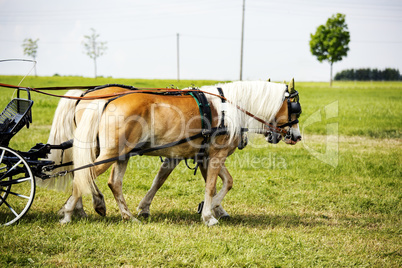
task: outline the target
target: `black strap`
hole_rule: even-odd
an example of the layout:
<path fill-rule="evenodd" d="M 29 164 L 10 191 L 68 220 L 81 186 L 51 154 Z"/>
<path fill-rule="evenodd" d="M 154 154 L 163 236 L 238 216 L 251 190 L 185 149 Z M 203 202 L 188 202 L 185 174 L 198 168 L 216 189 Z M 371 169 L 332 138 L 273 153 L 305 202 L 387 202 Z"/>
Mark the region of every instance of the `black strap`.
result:
<path fill-rule="evenodd" d="M 222 104 L 223 106 L 225 102 L 226 104 L 226 97 L 225 99 L 224 94 L 222 88 L 218 87 L 217 89 L 219 93 L 219 94 L 221 97 Z M 220 127 L 224 127 L 224 122 L 225 112 L 222 108 L 222 115 L 220 125 Z"/>
<path fill-rule="evenodd" d="M 299 94 L 298 91 L 295 90 L 293 93 L 289 93 L 289 98 L 293 98 L 298 97 Z"/>
<path fill-rule="evenodd" d="M 194 169 L 194 176 L 196 173 L 199 165 L 206 165 L 207 157 L 207 151 L 210 140 L 210 136 L 212 132 L 212 127 L 211 129 L 212 121 L 212 114 L 210 105 L 204 93 L 194 88 L 194 91 L 189 93 L 196 101 L 199 107 L 202 125 L 202 129 L 201 133 L 204 139 L 201 144 L 201 147 L 199 151 L 195 156 L 194 161 L 196 165 Z"/>
<path fill-rule="evenodd" d="M 212 119 L 212 115 L 210 105 L 204 93 L 196 89 L 193 89 L 195 90 L 189 93 L 196 101 L 199 107 L 202 125 L 202 129 L 206 129 L 210 130 L 211 129 Z"/>
<path fill-rule="evenodd" d="M 291 121 L 282 125 L 278 126 L 278 128 L 283 128 L 289 126 L 291 126 L 300 122 L 299 121 L 298 119 Z"/>

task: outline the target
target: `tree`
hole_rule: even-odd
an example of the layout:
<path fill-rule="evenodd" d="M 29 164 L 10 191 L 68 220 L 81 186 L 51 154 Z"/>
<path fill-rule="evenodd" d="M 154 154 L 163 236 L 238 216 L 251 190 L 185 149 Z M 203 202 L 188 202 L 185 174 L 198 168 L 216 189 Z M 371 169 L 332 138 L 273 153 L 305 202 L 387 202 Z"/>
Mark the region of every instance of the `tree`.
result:
<path fill-rule="evenodd" d="M 95 79 L 97 76 L 97 58 L 104 54 L 107 48 L 106 46 L 106 42 L 104 42 L 98 41 L 99 36 L 100 35 L 96 33 L 95 29 L 91 28 L 92 33 L 89 35 L 85 35 L 84 37 L 85 39 L 83 43 L 84 47 L 85 47 L 86 53 L 90 58 L 94 60 L 95 75 Z"/>
<path fill-rule="evenodd" d="M 346 56 L 349 49 L 348 45 L 350 41 L 350 34 L 348 30 L 348 27 L 345 21 L 345 15 L 338 13 L 327 20 L 326 25 L 320 25 L 317 29 L 315 34 L 310 34 L 311 38 L 310 43 L 310 50 L 313 55 L 316 56 L 319 62 L 326 61 L 330 62 L 330 86 L 332 86 L 332 71 L 333 63 L 340 61 Z"/>
<path fill-rule="evenodd" d="M 335 76 L 334 80 L 357 81 L 396 81 L 401 80 L 401 76 L 398 69 L 387 68 L 383 70 L 378 70 L 377 68 L 373 69 L 367 68 L 361 69 L 349 69 L 338 72 Z"/>
<path fill-rule="evenodd" d="M 27 39 L 29 38 L 25 39 L 24 40 L 22 46 L 24 50 L 23 53 L 28 56 L 32 58 L 33 58 L 34 61 L 36 61 L 37 52 L 38 48 L 38 43 L 39 39 L 33 40 L 31 38 Z M 36 64 L 34 68 L 35 72 L 35 76 L 37 76 L 36 68 Z"/>

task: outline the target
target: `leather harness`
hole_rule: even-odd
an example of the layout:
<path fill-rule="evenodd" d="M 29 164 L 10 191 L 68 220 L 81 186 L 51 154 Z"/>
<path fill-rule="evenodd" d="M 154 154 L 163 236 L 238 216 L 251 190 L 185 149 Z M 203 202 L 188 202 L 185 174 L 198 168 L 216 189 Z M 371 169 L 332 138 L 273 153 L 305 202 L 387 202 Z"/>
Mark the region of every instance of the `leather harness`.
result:
<path fill-rule="evenodd" d="M 228 134 L 228 130 L 224 126 L 224 120 L 225 112 L 222 108 L 221 121 L 218 127 L 211 128 L 212 118 L 211 109 L 204 92 L 198 89 L 182 90 L 178 90 L 162 89 L 165 91 L 155 91 L 155 89 L 143 89 L 117 84 L 111 84 L 102 86 L 76 87 L 30 88 L 16 86 L 0 83 L 0 87 L 14 88 L 31 90 L 40 93 L 52 96 L 74 99 L 88 99 L 86 100 L 108 98 L 105 107 L 111 102 L 134 91 L 140 93 L 170 95 L 191 95 L 196 101 L 200 111 L 202 126 L 202 131 L 196 135 L 163 145 L 157 146 L 150 148 L 143 148 L 147 143 L 139 144 L 127 154 L 89 164 L 84 166 L 50 175 L 48 177 L 62 176 L 75 171 L 113 161 L 126 159 L 132 156 L 145 154 L 150 152 L 167 148 L 203 137 L 203 139 L 200 150 L 196 155 L 194 159 L 196 164 L 195 173 L 200 164 L 205 165 L 208 157 L 207 153 L 211 135 L 215 136 Z M 235 105 L 238 109 L 251 117 L 264 124 L 269 134 L 275 132 L 276 134 L 285 133 L 283 128 L 290 125 L 298 123 L 298 119 L 291 121 L 290 114 L 296 114 L 297 118 L 301 113 L 301 107 L 298 98 L 298 92 L 296 91 L 287 96 L 288 102 L 289 122 L 283 125 L 276 127 L 243 109 L 237 105 Z M 120 87 L 129 90 L 118 94 L 84 98 L 85 94 L 110 86 Z M 38 89 L 47 90 L 82 89 L 90 89 L 80 97 L 69 97 L 44 93 Z M 241 129 L 241 140 L 238 148 L 243 149 L 247 144 L 247 140 L 243 135 L 249 129 Z M 221 88 L 217 88 L 219 95 L 208 92 L 205 93 L 221 98 L 223 107 L 227 100 L 224 96 Z M 63 142 L 65 149 L 72 147 L 73 140 Z M 71 162 L 59 165 L 54 165 L 54 168 L 72 164 Z M 290 102 L 290 98 L 294 98 L 296 102 Z"/>

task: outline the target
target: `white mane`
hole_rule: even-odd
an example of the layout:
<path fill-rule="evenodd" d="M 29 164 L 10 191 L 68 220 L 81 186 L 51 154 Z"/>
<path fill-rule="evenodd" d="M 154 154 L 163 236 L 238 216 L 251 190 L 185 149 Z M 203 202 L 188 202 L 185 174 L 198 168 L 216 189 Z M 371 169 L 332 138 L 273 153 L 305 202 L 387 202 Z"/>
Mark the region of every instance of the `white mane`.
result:
<path fill-rule="evenodd" d="M 279 110 L 283 102 L 285 96 L 286 86 L 285 84 L 281 84 L 262 81 L 240 81 L 231 83 L 221 84 L 213 86 L 205 86 L 199 89 L 215 94 L 218 94 L 218 87 L 222 88 L 225 98 L 232 103 L 237 105 L 249 112 L 269 122 L 272 121 Z M 243 112 L 236 108 L 236 106 L 228 103 L 226 106 L 224 119 L 225 123 L 225 127 L 229 130 L 230 139 L 237 137 L 240 133 L 241 128 L 257 129 L 263 127 L 263 124 L 254 119 Z M 222 108 L 222 103 L 220 98 L 207 94 L 206 93 L 208 99 L 218 111 L 220 120 Z"/>

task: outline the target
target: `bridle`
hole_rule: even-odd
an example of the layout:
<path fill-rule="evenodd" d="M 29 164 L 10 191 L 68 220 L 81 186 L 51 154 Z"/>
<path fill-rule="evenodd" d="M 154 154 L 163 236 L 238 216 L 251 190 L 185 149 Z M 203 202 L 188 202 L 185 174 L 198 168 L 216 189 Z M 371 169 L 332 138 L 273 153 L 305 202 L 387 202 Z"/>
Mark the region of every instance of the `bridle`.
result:
<path fill-rule="evenodd" d="M 302 112 L 301 106 L 299 102 L 299 95 L 298 91 L 291 92 L 290 94 L 287 88 L 285 94 L 285 99 L 287 100 L 288 114 L 288 122 L 274 128 L 269 126 L 265 126 L 268 132 L 264 135 L 267 137 L 267 141 L 274 144 L 278 143 L 282 138 L 282 133 L 285 133 L 285 139 L 292 139 L 291 126 L 300 123 L 298 119 Z M 296 120 L 292 120 L 292 115 L 296 116 Z M 288 129 L 286 130 L 286 126 Z"/>

